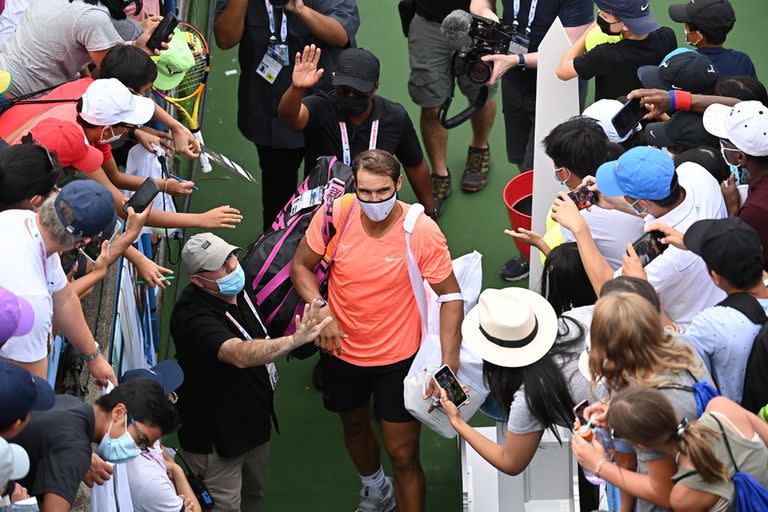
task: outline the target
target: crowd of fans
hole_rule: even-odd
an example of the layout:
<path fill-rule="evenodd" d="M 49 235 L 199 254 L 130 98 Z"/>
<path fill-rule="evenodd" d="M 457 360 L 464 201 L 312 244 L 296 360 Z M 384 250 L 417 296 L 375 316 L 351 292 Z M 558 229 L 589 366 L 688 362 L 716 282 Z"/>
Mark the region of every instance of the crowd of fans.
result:
<path fill-rule="evenodd" d="M 350 167 L 355 191 L 316 211 L 282 276 L 301 301 L 285 333 L 269 330 L 275 313 L 260 310 L 265 290 L 252 290 L 234 245 L 206 230 L 236 227 L 243 218 L 227 204 L 202 213 L 178 213 L 165 202 L 191 194 L 196 184 L 162 173 L 152 177 L 164 200 L 137 212 L 126 199 L 144 183 L 125 161 L 128 146 L 153 160 L 163 149 L 193 160 L 202 153 L 194 133 L 164 110 L 152 86 L 176 85 L 166 52 L 187 50 L 179 39 L 169 38 L 156 51 L 146 46 L 164 14 L 158 2 L 134 0 L 7 0 L 0 4 L 0 138 L 0 230 L 8 241 L 0 268 L 0 510 L 69 511 L 82 483 L 93 489 L 94 511 L 101 512 L 103 492 L 139 511 L 263 511 L 271 432 L 280 430 L 274 398 L 279 378 L 276 361 L 298 350 L 320 351 L 314 381 L 326 409 L 339 415 L 345 445 L 362 484 L 357 512 L 425 511 L 426 479 L 419 457 L 420 424 L 404 405 L 404 383 L 427 329 L 423 283 L 438 297 L 441 365 L 458 375 L 463 345 L 483 359 L 483 379 L 508 426 L 502 446 L 473 429 L 436 379 L 429 382 L 423 397 L 489 463 L 504 473 L 518 475 L 529 466 L 547 429 L 563 442 L 562 429 L 572 430 L 572 450 L 580 465 L 580 510 L 747 510 L 768 508 L 768 330 L 768 197 L 768 95 L 748 54 L 723 47 L 737 17 L 730 0 L 694 0 L 668 7 L 675 29 L 658 25 L 648 0 L 595 0 L 562 0 L 485 0 L 401 0 L 410 67 L 409 94 L 421 110 L 420 127 L 425 156 L 405 107 L 378 95 L 382 65 L 372 52 L 355 46 L 360 18 L 355 0 L 217 0 L 212 31 L 220 48 L 239 46 L 238 128 L 257 148 L 262 177 L 264 232 L 278 229 L 272 221 L 295 193 L 302 163 L 305 175 L 326 155 Z M 456 9 L 499 22 L 516 35 L 514 52 L 483 56 L 493 71 L 484 85 L 460 76 L 457 82 L 470 103 L 482 95 L 488 98 L 474 113 L 461 190 L 475 194 L 486 187 L 491 166 L 489 141 L 498 102 L 503 104 L 507 160 L 524 171 L 533 168 L 538 46 L 557 17 L 572 43 L 550 80 L 580 80 L 582 114 L 560 123 L 539 143 L 555 168 L 542 169 L 562 186 L 547 213 L 544 234 L 520 227 L 507 234 L 538 249 L 544 265 L 540 290 L 486 289 L 468 311 L 438 220 L 453 189 L 446 158 L 448 133 L 439 120 L 439 107 L 454 89 L 453 45 L 441 32 L 440 23 Z M 135 247 L 144 227 L 206 229 L 185 241 L 180 258 L 190 282 L 180 293 L 169 322 L 176 358 L 117 376 L 86 322 L 81 301 L 123 255 L 145 286 L 164 288 L 172 271 Z M 104 393 L 91 405 L 74 396 L 54 393 L 48 366 L 53 335 L 63 334 Z M 529 274 L 529 262 L 517 255 L 502 267 L 502 277 L 513 282 Z M 613 121 L 634 103 L 642 110 L 626 132 Z M 421 206 L 398 201 L 404 170 Z M 160 438 L 178 430 L 179 452 L 164 446 Z M 584 108 L 588 80 L 593 82 L 596 102 Z M 393 477 L 384 474 L 380 443 L 389 459 Z M 85 247 L 97 247 L 97 256 L 85 258 Z"/>

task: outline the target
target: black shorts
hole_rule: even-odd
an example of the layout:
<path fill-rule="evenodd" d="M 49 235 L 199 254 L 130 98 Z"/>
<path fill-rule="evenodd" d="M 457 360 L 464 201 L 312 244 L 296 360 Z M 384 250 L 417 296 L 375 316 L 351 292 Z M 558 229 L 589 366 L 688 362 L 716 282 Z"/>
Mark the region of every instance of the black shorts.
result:
<path fill-rule="evenodd" d="M 361 407 L 373 396 L 373 411 L 375 416 L 384 421 L 399 423 L 413 421 L 414 417 L 405 409 L 403 393 L 403 384 L 415 355 L 396 363 L 380 366 L 360 366 L 349 363 L 334 356 L 320 353 L 320 370 L 323 381 L 323 400 L 325 408 L 332 412 L 342 413 Z"/>

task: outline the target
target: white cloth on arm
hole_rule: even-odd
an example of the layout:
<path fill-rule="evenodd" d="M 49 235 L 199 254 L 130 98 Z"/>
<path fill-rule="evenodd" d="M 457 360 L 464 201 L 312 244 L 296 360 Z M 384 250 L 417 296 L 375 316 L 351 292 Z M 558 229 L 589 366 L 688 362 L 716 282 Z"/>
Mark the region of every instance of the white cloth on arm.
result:
<path fill-rule="evenodd" d="M 66 1 L 60 0 L 34 0 L 26 10 L 14 33 L 0 45 L 0 69 L 10 71 L 13 75 L 13 82 L 8 92 L 17 96 L 60 84 L 76 78 L 82 67 L 92 60 L 88 52 L 109 49 L 123 42 L 112 23 L 108 10 L 104 6 L 87 4 L 81 0 Z"/>
<path fill-rule="evenodd" d="M 725 298 L 725 293 L 715 286 L 707 271 L 704 261 L 692 252 L 670 247 L 645 267 L 649 283 L 654 287 L 667 314 L 684 329 L 696 314 L 706 308 L 714 305 Z M 725 218 L 727 214 L 719 184 L 702 166 L 692 162 L 685 162 L 677 168 L 679 183 L 687 193 L 684 201 L 670 212 L 658 218 L 659 220 L 684 233 L 690 225 L 699 220 Z M 649 214 L 645 219 L 646 225 L 658 219 Z M 614 275 L 619 276 L 623 272 L 619 268 Z"/>
<path fill-rule="evenodd" d="M 0 357 L 22 362 L 34 362 L 46 357 L 48 352 L 48 338 L 52 328 L 53 308 L 52 294 L 66 287 L 67 279 L 61 266 L 59 255 L 55 254 L 45 259 L 45 267 L 39 242 L 27 230 L 27 219 L 32 219 L 33 224 L 36 216 L 35 212 L 24 210 L 7 210 L 0 213 L 0 232 L 8 245 L 5 251 L 0 251 L 0 286 L 4 287 L 27 300 L 33 307 L 35 318 L 33 329 L 25 335 L 10 338 L 0 349 Z"/>

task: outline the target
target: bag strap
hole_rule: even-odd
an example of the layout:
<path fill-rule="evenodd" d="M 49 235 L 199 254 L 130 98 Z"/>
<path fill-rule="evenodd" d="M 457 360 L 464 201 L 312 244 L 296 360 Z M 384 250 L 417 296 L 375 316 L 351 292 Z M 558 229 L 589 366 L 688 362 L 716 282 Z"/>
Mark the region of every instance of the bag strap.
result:
<path fill-rule="evenodd" d="M 715 421 L 718 425 L 722 434 L 723 439 L 725 443 L 729 456 L 736 472 L 740 471 L 737 464 L 735 459 L 729 442 L 723 426 L 721 422 L 714 414 L 709 414 Z"/>
<path fill-rule="evenodd" d="M 717 304 L 718 306 L 729 307 L 735 309 L 743 314 L 754 324 L 762 325 L 768 322 L 768 317 L 757 299 L 751 295 L 745 292 L 738 292 L 729 295 L 722 301 Z"/>
<path fill-rule="evenodd" d="M 333 234 L 326 242 L 326 249 L 321 263 L 325 265 L 326 268 L 329 267 L 334 258 L 339 245 L 340 240 L 349 224 L 349 220 L 357 202 L 354 194 L 345 194 L 340 200 L 341 208 L 340 216 L 342 219 L 341 230 Z M 330 208 L 330 228 L 333 229 L 332 218 L 332 202 Z M 328 222 L 328 214 L 326 214 L 326 222 Z M 323 231 L 325 236 L 326 231 L 325 228 Z M 330 229 L 327 231 L 330 233 Z"/>
<path fill-rule="evenodd" d="M 411 249 L 410 240 L 419 216 L 424 212 L 424 208 L 421 204 L 415 203 L 410 206 L 406 215 L 403 225 L 405 233 L 407 268 L 412 288 L 422 320 L 422 335 L 426 334 L 428 323 L 428 316 L 427 299 L 422 276 L 415 258 Z"/>

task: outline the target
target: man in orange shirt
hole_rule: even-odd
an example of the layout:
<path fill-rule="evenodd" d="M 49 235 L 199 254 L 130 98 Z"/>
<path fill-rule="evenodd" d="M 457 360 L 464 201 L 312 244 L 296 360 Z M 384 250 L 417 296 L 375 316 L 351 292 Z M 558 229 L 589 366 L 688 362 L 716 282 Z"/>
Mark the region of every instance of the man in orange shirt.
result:
<path fill-rule="evenodd" d="M 360 475 L 363 484 L 357 512 L 388 512 L 397 505 L 401 512 L 424 511 L 425 481 L 418 454 L 420 425 L 405 409 L 403 398 L 403 382 L 421 342 L 421 318 L 408 274 L 404 222 L 409 205 L 396 199 L 402 185 L 401 166 L 395 157 L 386 151 L 375 149 L 360 153 L 352 162 L 357 191 L 354 202 L 345 208 L 345 197 L 335 200 L 333 224 L 340 235 L 329 280 L 327 305 L 321 312 L 334 319 L 324 330 L 316 342 L 322 350 L 320 364 L 324 384 L 323 398 L 326 409 L 340 414 L 347 449 Z M 440 311 L 442 362 L 457 372 L 459 363 L 460 329 L 463 318 L 463 304 L 445 238 L 435 222 L 423 214 L 417 220 L 410 241 L 411 250 L 421 275 L 439 296 L 446 296 Z M 320 298 L 321 294 L 314 272 L 326 249 L 321 233 L 324 213 L 321 208 L 314 217 L 295 255 L 291 276 L 297 292 L 307 302 Z M 390 478 L 385 476 L 381 465 L 378 442 L 373 424 L 371 410 L 381 421 L 384 446 L 394 470 L 394 489 Z M 429 399 L 434 389 L 431 385 L 425 399 Z"/>

